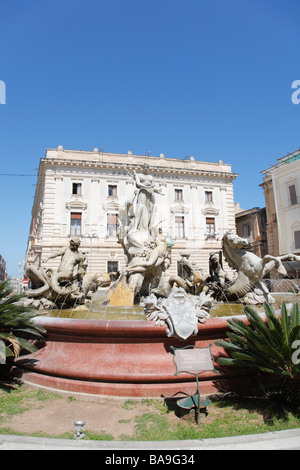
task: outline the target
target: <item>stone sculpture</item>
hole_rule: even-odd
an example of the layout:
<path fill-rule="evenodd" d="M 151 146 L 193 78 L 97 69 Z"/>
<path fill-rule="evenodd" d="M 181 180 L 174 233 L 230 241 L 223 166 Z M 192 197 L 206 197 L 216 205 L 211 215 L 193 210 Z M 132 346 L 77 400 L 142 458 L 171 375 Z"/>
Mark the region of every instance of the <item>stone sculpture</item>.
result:
<path fill-rule="evenodd" d="M 118 231 L 119 241 L 122 245 L 127 256 L 128 261 L 117 282 L 112 286 L 105 302 L 114 305 L 132 305 L 140 297 L 148 320 L 152 320 L 158 325 L 167 325 L 167 335 L 185 339 L 198 333 L 198 323 L 204 323 L 209 316 L 209 312 L 212 306 L 212 299 L 204 291 L 204 283 L 208 274 L 201 270 L 195 270 L 185 254 L 181 258 L 187 279 L 184 280 L 178 276 L 174 277 L 167 283 L 164 274 L 170 265 L 171 249 L 174 243 L 170 236 L 163 234 L 162 229 L 155 222 L 155 194 L 161 194 L 161 190 L 148 173 L 148 165 L 144 164 L 142 174 L 134 172 L 129 174 L 134 179 L 136 188 L 132 199 L 127 202 L 125 210 L 119 214 L 119 226 Z"/>
<path fill-rule="evenodd" d="M 195 265 L 191 263 L 189 259 L 190 255 L 183 253 L 181 255 L 181 259 L 179 262 L 183 269 L 184 275 L 183 277 L 177 276 L 170 276 L 169 283 L 172 288 L 175 284 L 180 287 L 184 288 L 186 292 L 195 295 L 199 294 L 204 290 L 206 293 L 208 290 L 205 285 L 206 282 L 209 276 L 208 272 L 205 271 L 199 268 Z"/>
<path fill-rule="evenodd" d="M 72 237 L 69 242 L 69 246 L 62 249 L 50 255 L 47 259 L 43 260 L 43 266 L 38 267 L 33 264 L 28 263 L 25 269 L 25 273 L 31 283 L 31 289 L 27 290 L 28 304 L 31 298 L 36 300 L 35 305 L 44 308 L 51 308 L 62 305 L 68 306 L 76 304 L 83 304 L 88 297 L 90 292 L 95 292 L 99 286 L 109 286 L 111 281 L 108 273 L 86 273 L 87 264 L 86 259 L 83 253 L 79 252 L 80 239 L 76 237 Z M 56 272 L 51 268 L 47 268 L 44 266 L 51 258 L 61 257 L 60 264 Z"/>
<path fill-rule="evenodd" d="M 148 174 L 149 166 L 144 163 L 142 173 L 137 173 L 134 171 L 129 175 L 134 179 L 135 185 L 135 191 L 131 200 L 127 201 L 125 209 L 119 215 L 118 240 L 122 245 L 127 256 L 128 262 L 119 279 L 111 289 L 108 295 L 106 302 L 112 305 L 119 305 L 120 299 L 124 298 L 128 299 L 128 306 L 133 305 L 137 301 L 137 296 L 148 295 L 150 291 L 162 296 L 166 296 L 170 290 L 165 280 L 164 273 L 170 265 L 171 248 L 173 247 L 171 237 L 162 233 L 162 229 L 157 227 L 160 224 L 155 224 L 155 194 L 161 194 L 161 190 L 158 185 L 154 182 L 153 176 Z"/>
<path fill-rule="evenodd" d="M 266 255 L 262 258 L 247 250 L 251 247 L 248 240 L 240 237 L 232 231 L 228 231 L 223 237 L 222 242 L 222 248 L 224 257 L 230 267 L 236 271 L 236 275 L 230 278 L 219 265 L 214 272 L 214 277 L 208 286 L 214 291 L 213 297 L 218 300 L 229 301 L 238 301 L 245 304 L 260 304 L 266 301 L 269 303 L 274 303 L 274 299 L 269 292 L 267 285 L 263 282 L 263 278 L 274 268 L 282 275 L 286 275 L 286 271 L 282 263 L 285 260 L 300 260 L 300 257 L 292 254 L 276 257 L 270 255 Z"/>
<path fill-rule="evenodd" d="M 144 308 L 144 312 L 147 316 L 147 320 L 154 321 L 157 326 L 167 326 L 166 332 L 168 337 L 174 336 L 181 340 L 185 340 L 189 337 L 198 333 L 198 323 L 205 323 L 206 319 L 210 317 L 210 310 L 213 304 L 213 300 L 207 294 L 203 292 L 198 296 L 192 296 L 188 295 L 184 288 L 174 286 L 170 294 L 167 298 L 157 298 L 152 292 L 141 304 Z"/>
<path fill-rule="evenodd" d="M 54 292 L 59 295 L 68 295 L 75 291 L 76 287 L 74 286 L 75 276 L 74 272 L 76 267 L 78 268 L 76 276 L 77 280 L 85 274 L 83 267 L 85 259 L 84 255 L 79 250 L 80 242 L 80 238 L 71 238 L 69 242 L 69 247 L 65 247 L 58 251 L 52 254 L 47 259 L 43 260 L 43 264 L 46 264 L 49 260 L 57 257 L 61 257 L 60 265 L 55 273 L 53 270 L 47 269 L 50 274 L 49 283 Z"/>
<path fill-rule="evenodd" d="M 274 303 L 275 301 L 268 289 L 267 285 L 263 279 L 272 269 L 277 269 L 278 273 L 286 276 L 286 271 L 282 263 L 285 260 L 300 260 L 300 256 L 292 254 L 276 257 L 269 255 L 260 258 L 250 251 L 251 246 L 248 240 L 240 237 L 232 231 L 228 231 L 224 236 L 222 240 L 222 250 L 217 253 L 211 253 L 209 260 L 209 273 L 198 268 L 189 261 L 189 255 L 183 254 L 180 262 L 183 268 L 184 277 L 172 276 L 169 280 L 170 287 L 176 285 L 184 289 L 188 294 L 195 295 L 202 293 L 208 294 L 217 301 L 232 302 L 237 302 L 245 304 L 262 304 L 265 300 L 269 303 Z M 223 256 L 234 273 L 229 273 L 224 270 L 223 263 Z"/>
<path fill-rule="evenodd" d="M 209 262 L 209 274 L 208 283 L 213 283 L 217 282 L 220 287 L 222 288 L 224 287 L 226 282 L 232 282 L 234 281 L 236 276 L 233 276 L 229 274 L 224 270 L 223 265 L 223 256 L 222 251 L 217 252 L 219 253 L 210 253 Z"/>

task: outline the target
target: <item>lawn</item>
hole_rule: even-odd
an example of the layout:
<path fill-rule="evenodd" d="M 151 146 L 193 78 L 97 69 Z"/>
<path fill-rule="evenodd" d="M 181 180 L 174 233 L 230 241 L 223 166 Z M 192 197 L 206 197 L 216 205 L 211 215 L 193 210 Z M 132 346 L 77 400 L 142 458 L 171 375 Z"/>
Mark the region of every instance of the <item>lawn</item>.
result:
<path fill-rule="evenodd" d="M 278 394 L 242 396 L 232 395 L 211 397 L 212 403 L 207 409 L 207 414 L 201 413 L 202 418 L 199 424 L 196 424 L 194 412 L 179 417 L 179 408 L 173 400 L 153 399 L 114 399 L 102 398 L 92 401 L 52 393 L 41 389 L 37 390 L 22 385 L 11 388 L 0 388 L 0 434 L 10 434 L 74 439 L 74 420 L 79 419 L 86 421 L 84 429 L 85 439 L 102 440 L 180 440 L 214 438 L 253 434 L 291 429 L 300 427 L 300 407 L 288 405 Z"/>

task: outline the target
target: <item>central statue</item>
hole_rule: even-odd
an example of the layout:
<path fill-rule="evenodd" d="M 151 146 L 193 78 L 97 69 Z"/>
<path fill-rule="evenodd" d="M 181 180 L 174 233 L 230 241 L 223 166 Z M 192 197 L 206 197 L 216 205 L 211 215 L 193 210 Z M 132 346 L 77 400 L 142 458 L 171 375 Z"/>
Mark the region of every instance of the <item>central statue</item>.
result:
<path fill-rule="evenodd" d="M 128 252 L 130 256 L 139 256 L 145 248 L 146 245 L 152 242 L 151 232 L 154 228 L 155 210 L 155 193 L 161 194 L 161 189 L 154 182 L 152 175 L 148 174 L 149 165 L 144 163 L 142 173 L 139 173 L 134 172 L 128 174 L 134 179 L 136 187 L 133 197 L 128 201 L 126 203 L 125 216 L 130 219 L 129 224 L 126 228 L 126 238 L 129 245 Z"/>
<path fill-rule="evenodd" d="M 172 243 L 171 237 L 164 235 L 161 228 L 158 228 L 159 223 L 155 224 L 156 211 L 155 194 L 162 194 L 161 189 L 155 182 L 153 176 L 148 173 L 149 165 L 145 163 L 142 169 L 142 173 L 137 173 L 134 169 L 133 173 L 128 172 L 135 182 L 135 190 L 132 198 L 126 202 L 124 210 L 120 212 L 119 217 L 118 238 L 127 256 L 128 261 L 117 282 L 110 290 L 107 302 L 111 305 L 133 305 L 138 296 L 149 295 L 150 291 L 165 297 L 169 291 L 164 278 L 164 272 L 170 265 L 170 259 Z"/>

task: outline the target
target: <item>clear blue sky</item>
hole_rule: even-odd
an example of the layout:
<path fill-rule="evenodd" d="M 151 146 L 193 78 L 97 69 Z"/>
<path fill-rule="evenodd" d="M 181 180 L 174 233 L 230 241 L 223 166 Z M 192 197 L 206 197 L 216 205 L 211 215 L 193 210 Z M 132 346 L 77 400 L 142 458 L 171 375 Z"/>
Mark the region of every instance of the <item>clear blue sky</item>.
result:
<path fill-rule="evenodd" d="M 35 176 L 6 176 L 10 174 L 34 175 L 46 148 L 64 147 L 85 150 L 103 147 L 105 151 L 161 154 L 170 157 L 183 158 L 187 155 L 206 161 L 222 161 L 232 164 L 232 171 L 240 174 L 234 184 L 235 201 L 244 209 L 264 205 L 261 171 L 275 163 L 276 159 L 300 147 L 300 106 L 291 103 L 292 81 L 300 79 L 299 44 L 300 0 L 28 0 L 0 0 L 0 79 L 6 83 L 6 104 L 0 104 L 1 207 L 0 253 L 6 259 L 9 275 L 18 275 L 18 262 L 24 259 L 36 180 Z"/>

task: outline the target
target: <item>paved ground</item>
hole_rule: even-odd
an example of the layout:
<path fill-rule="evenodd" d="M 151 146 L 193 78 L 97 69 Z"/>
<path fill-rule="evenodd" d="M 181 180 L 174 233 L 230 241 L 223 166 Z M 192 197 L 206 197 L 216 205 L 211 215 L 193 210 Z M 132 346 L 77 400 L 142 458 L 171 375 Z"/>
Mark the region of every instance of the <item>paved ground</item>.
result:
<path fill-rule="evenodd" d="M 164 450 L 174 451 L 178 454 L 182 454 L 186 451 L 213 450 L 300 450 L 300 429 L 290 430 L 253 435 L 214 439 L 176 441 L 142 441 L 106 441 L 68 440 L 0 435 L 0 450 L 98 450 L 107 451 L 111 456 L 111 451 L 119 451 L 117 455 L 122 455 L 122 452 L 126 452 L 127 457 L 131 450 L 133 455 L 142 451 L 152 451 L 156 454 Z"/>

